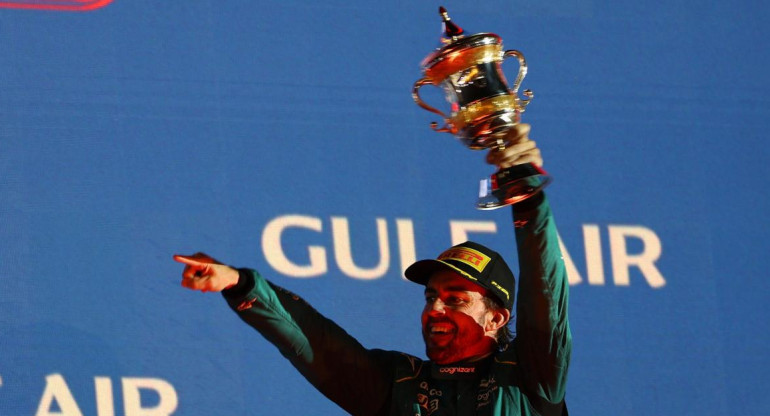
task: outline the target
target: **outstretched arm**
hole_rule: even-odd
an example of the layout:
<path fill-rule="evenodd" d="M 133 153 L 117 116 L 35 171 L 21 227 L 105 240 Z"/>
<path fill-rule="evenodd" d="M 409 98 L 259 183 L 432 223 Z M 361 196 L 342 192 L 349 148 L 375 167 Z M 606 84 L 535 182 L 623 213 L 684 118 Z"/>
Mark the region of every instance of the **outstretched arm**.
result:
<path fill-rule="evenodd" d="M 186 265 L 183 274 L 182 285 L 193 290 L 210 291 L 221 291 L 230 306 L 246 322 L 277 347 L 282 354 L 321 392 L 352 415 L 376 415 L 381 413 L 390 393 L 389 361 L 393 356 L 380 350 L 367 350 L 335 323 L 324 317 L 298 296 L 265 280 L 255 271 L 247 269 L 236 269 L 222 264 L 202 253 L 191 256 L 174 256 L 175 260 Z"/>

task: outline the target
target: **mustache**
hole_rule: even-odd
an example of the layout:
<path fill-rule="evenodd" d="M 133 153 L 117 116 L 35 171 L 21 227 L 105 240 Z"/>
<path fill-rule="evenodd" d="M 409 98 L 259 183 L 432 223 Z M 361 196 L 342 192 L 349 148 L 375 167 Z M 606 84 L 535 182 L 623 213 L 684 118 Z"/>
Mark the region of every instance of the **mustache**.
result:
<path fill-rule="evenodd" d="M 425 327 L 426 326 L 434 324 L 440 324 L 447 323 L 445 324 L 455 325 L 455 323 L 453 320 L 446 318 L 430 318 L 432 319 L 428 319 L 425 323 Z"/>

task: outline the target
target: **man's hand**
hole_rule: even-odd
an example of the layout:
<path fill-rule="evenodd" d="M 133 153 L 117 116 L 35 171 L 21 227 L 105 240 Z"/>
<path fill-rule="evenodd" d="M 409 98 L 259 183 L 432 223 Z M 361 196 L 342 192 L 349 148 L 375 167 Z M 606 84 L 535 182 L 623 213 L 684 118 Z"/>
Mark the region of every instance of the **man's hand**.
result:
<path fill-rule="evenodd" d="M 186 265 L 182 274 L 182 286 L 203 292 L 212 291 L 218 292 L 233 286 L 238 283 L 239 275 L 237 270 L 229 266 L 220 263 L 204 253 L 197 253 L 190 256 L 174 255 L 173 259 Z"/>
<path fill-rule="evenodd" d="M 543 159 L 540 151 L 535 142 L 529 139 L 528 135 L 532 126 L 528 124 L 519 123 L 512 128 L 504 139 L 504 149 L 493 148 L 488 153 L 486 157 L 486 162 L 495 165 L 500 169 L 502 169 L 529 162 L 539 167 L 543 166 Z"/>

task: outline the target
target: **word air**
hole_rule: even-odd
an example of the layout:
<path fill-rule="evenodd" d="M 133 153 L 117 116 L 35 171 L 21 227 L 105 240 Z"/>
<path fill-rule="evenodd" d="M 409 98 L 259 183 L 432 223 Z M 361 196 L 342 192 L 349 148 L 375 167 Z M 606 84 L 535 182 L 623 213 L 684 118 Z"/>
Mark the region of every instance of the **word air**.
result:
<path fill-rule="evenodd" d="M 121 414 L 127 416 L 170 416 L 176 411 L 178 404 L 178 399 L 176 391 L 170 383 L 158 378 L 124 377 L 120 379 L 123 407 Z M 46 384 L 34 416 L 83 416 L 85 410 L 87 414 L 93 414 L 93 410 L 83 408 L 73 394 L 64 377 L 59 373 L 46 376 Z M 108 377 L 94 377 L 94 387 L 96 411 L 96 416 L 116 416 L 112 380 Z M 141 398 L 142 392 L 154 394 L 157 398 L 153 404 L 143 404 Z"/>
<path fill-rule="evenodd" d="M 384 218 L 376 218 L 373 227 L 377 239 L 366 238 L 367 242 L 376 240 L 376 245 L 355 243 L 351 239 L 349 220 L 345 217 L 331 216 L 327 222 L 318 217 L 301 215 L 283 215 L 270 220 L 263 229 L 261 244 L 264 256 L 271 267 L 281 274 L 296 278 L 306 278 L 317 277 L 328 273 L 330 259 L 334 259 L 335 264 L 343 274 L 353 279 L 370 280 L 381 278 L 392 270 L 395 255 L 391 251 L 388 221 Z M 596 286 L 605 286 L 608 282 L 603 252 L 608 248 L 612 283 L 616 286 L 630 286 L 632 276 L 639 275 L 650 288 L 660 288 L 666 285 L 666 280 L 656 264 L 663 253 L 660 239 L 654 231 L 641 225 L 607 225 L 604 230 L 598 224 L 583 224 L 582 231 L 585 265 L 583 274 L 573 262 L 570 252 L 560 239 L 560 245 L 571 286 L 583 283 Z M 413 220 L 405 218 L 394 219 L 398 266 L 402 276 L 405 269 L 417 259 Z M 473 221 L 449 220 L 450 246 L 472 239 L 480 233 L 498 233 L 498 227 L 495 221 Z M 358 264 L 353 257 L 353 245 L 358 253 L 376 254 L 377 264 L 363 266 Z M 330 233 L 333 241 L 330 247 L 307 243 L 319 239 L 318 234 Z M 604 247 L 601 231 L 606 231 L 608 247 Z M 288 246 L 292 255 L 287 254 Z"/>

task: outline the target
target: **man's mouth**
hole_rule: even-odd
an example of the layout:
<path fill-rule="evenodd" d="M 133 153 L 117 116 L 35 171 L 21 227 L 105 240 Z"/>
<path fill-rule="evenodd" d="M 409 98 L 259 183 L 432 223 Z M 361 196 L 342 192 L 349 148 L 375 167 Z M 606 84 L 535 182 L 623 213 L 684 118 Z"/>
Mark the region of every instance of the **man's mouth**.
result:
<path fill-rule="evenodd" d="M 429 334 L 437 336 L 450 334 L 454 332 L 453 326 L 447 323 L 436 323 L 434 324 L 429 324 L 427 329 Z"/>

